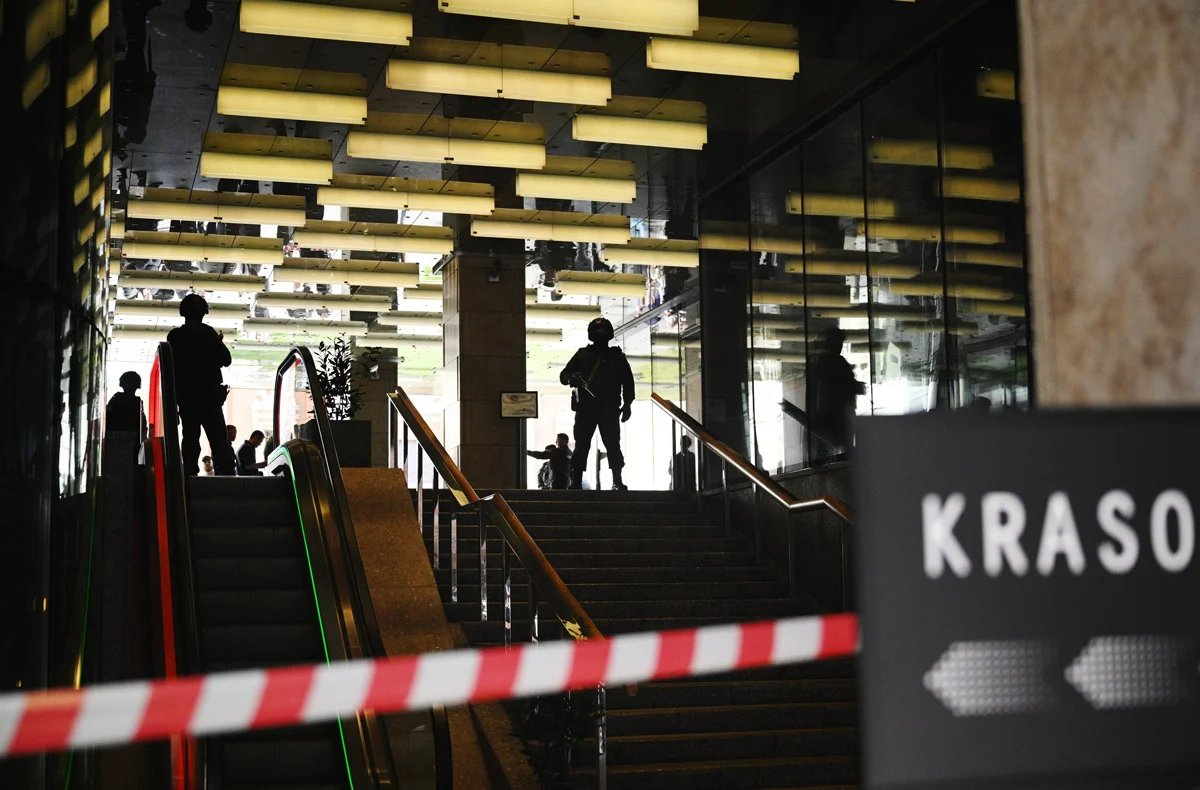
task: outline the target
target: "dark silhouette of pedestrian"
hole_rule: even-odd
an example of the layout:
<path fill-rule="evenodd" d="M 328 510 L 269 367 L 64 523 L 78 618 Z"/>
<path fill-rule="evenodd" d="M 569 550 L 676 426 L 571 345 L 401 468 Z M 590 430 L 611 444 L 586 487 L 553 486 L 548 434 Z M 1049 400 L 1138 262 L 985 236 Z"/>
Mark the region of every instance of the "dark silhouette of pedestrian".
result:
<path fill-rule="evenodd" d="M 537 476 L 538 489 L 550 489 L 552 486 L 552 474 L 550 462 L 547 459 L 539 468 Z M 548 459 L 549 453 L 554 450 L 555 445 L 551 444 L 546 446 L 544 451 Z"/>
<path fill-rule="evenodd" d="M 570 481 L 570 461 L 572 454 L 569 448 L 569 436 L 564 433 L 558 433 L 556 439 L 556 444 L 547 446 L 544 451 L 526 451 L 530 457 L 547 460 L 544 467 L 549 469 L 549 484 L 541 487 L 557 489 L 567 489 Z"/>
<path fill-rule="evenodd" d="M 630 419 L 634 390 L 633 375 L 627 359 L 620 348 L 607 345 L 614 338 L 614 328 L 606 318 L 595 318 L 588 325 L 589 345 L 578 350 L 560 373 L 560 383 L 573 387 L 572 407 L 575 412 L 574 432 L 575 448 L 571 458 L 571 488 L 581 488 L 593 434 L 598 430 L 607 453 L 615 490 L 628 490 L 622 479 L 624 460 L 620 445 L 620 423 Z"/>
<path fill-rule="evenodd" d="M 266 466 L 266 462 L 257 462 L 256 457 L 256 450 L 265 441 L 265 434 L 260 430 L 254 430 L 237 451 L 237 467 L 239 475 L 248 476 L 262 476 L 261 469 Z"/>
<path fill-rule="evenodd" d="M 846 335 L 840 327 L 834 326 L 828 330 L 819 345 L 814 349 L 806 378 L 808 426 L 811 444 L 818 451 L 813 453 L 814 459 L 826 459 L 846 453 L 851 443 L 850 422 L 857 396 L 865 392 L 865 385 L 855 378 L 852 365 L 840 354 Z"/>
<path fill-rule="evenodd" d="M 215 472 L 219 475 L 235 475 L 235 463 L 232 447 L 228 438 L 222 407 L 228 392 L 222 377 L 221 368 L 231 365 L 231 356 L 220 335 L 202 320 L 208 312 L 208 302 L 200 295 L 192 293 L 184 297 L 178 308 L 186 323 L 169 332 L 167 339 L 172 349 L 175 371 L 175 389 L 182 429 L 181 447 L 185 474 L 194 475 L 199 474 L 200 431 L 203 427 L 209 443 Z"/>
<path fill-rule="evenodd" d="M 673 457 L 669 467 L 672 483 L 672 490 L 679 491 L 696 491 L 696 454 L 691 450 L 692 440 L 689 435 L 685 434 L 680 437 L 680 449 Z"/>
<path fill-rule="evenodd" d="M 106 431 L 137 432 L 139 443 L 146 440 L 146 418 L 141 397 L 136 394 L 141 385 L 141 376 L 135 371 L 125 371 L 119 379 L 120 390 L 111 397 L 106 406 Z"/>
<path fill-rule="evenodd" d="M 232 449 L 235 446 L 238 433 L 237 427 L 231 424 L 226 424 L 226 432 L 229 444 Z M 234 475 L 241 475 L 240 463 L 235 452 L 234 459 Z"/>

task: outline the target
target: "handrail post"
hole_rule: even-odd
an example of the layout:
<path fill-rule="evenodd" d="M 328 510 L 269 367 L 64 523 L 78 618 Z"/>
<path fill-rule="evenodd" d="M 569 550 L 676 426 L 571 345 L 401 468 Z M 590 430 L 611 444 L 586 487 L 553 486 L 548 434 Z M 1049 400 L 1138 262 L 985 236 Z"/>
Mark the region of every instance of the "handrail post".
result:
<path fill-rule="evenodd" d="M 487 552 L 485 522 L 482 503 L 476 503 L 478 514 L 478 524 L 480 591 L 481 622 L 486 622 L 488 617 L 487 566 Z"/>
<path fill-rule="evenodd" d="M 453 501 L 450 505 L 451 509 L 450 528 L 450 574 L 451 602 L 458 602 L 458 552 L 457 548 L 458 522 L 459 507 Z"/>
<path fill-rule="evenodd" d="M 417 501 L 417 518 L 420 531 L 423 536 L 425 528 L 424 511 L 424 491 L 423 468 L 423 449 L 418 445 L 417 452 L 417 477 L 416 481 Z M 435 559 L 435 569 L 436 567 L 436 557 Z"/>
<path fill-rule="evenodd" d="M 761 564 L 764 558 L 762 532 L 760 518 L 760 488 L 752 483 L 751 487 L 753 502 L 753 524 L 756 561 Z"/>
<path fill-rule="evenodd" d="M 730 494 L 728 484 L 728 474 L 727 470 L 728 464 L 726 460 L 722 458 L 721 465 L 721 481 L 723 502 L 724 520 L 727 538 L 732 537 L 731 512 Z"/>
<path fill-rule="evenodd" d="M 838 525 L 839 532 L 841 575 L 841 611 L 845 612 L 849 611 L 848 590 L 848 572 L 846 538 L 846 531 L 844 522 Z"/>
<path fill-rule="evenodd" d="M 596 696 L 597 704 L 597 784 L 598 790 L 606 790 L 607 784 L 607 721 L 606 688 L 602 682 L 597 688 Z"/>
<path fill-rule="evenodd" d="M 787 560 L 788 584 L 789 597 L 794 598 L 798 596 L 798 585 L 796 581 L 795 562 L 795 539 L 794 537 L 795 513 L 789 509 L 786 516 Z"/>
<path fill-rule="evenodd" d="M 528 587 L 529 619 L 529 641 L 534 644 L 538 643 L 539 638 L 538 600 L 537 591 L 537 587 L 532 578 L 530 577 Z"/>
<path fill-rule="evenodd" d="M 512 571 L 509 560 L 509 550 L 507 541 L 501 539 L 501 573 L 503 592 L 504 645 L 506 649 L 511 648 L 513 628 L 512 617 Z"/>
<path fill-rule="evenodd" d="M 406 480 L 410 474 L 409 463 L 409 428 L 406 421 L 402 423 L 402 444 L 401 448 L 402 462 L 405 472 Z"/>
<path fill-rule="evenodd" d="M 387 459 L 388 468 L 392 469 L 396 468 L 397 453 L 397 439 L 396 420 L 390 405 L 384 410 L 386 411 Z M 277 442 L 280 438 L 277 433 L 276 438 Z"/>
<path fill-rule="evenodd" d="M 434 564 L 435 569 L 442 569 L 440 538 L 440 502 L 439 481 L 438 472 L 434 468 L 431 475 L 432 521 L 431 530 L 433 546 Z"/>

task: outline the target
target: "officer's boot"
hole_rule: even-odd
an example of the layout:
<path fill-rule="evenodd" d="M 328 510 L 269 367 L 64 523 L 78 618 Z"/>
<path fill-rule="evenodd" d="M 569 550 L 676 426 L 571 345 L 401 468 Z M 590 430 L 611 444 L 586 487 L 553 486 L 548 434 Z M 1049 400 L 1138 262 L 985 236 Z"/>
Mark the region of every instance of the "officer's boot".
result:
<path fill-rule="evenodd" d="M 619 468 L 611 470 L 612 474 L 612 490 L 628 490 L 627 486 L 623 483 L 622 476 L 622 470 Z"/>

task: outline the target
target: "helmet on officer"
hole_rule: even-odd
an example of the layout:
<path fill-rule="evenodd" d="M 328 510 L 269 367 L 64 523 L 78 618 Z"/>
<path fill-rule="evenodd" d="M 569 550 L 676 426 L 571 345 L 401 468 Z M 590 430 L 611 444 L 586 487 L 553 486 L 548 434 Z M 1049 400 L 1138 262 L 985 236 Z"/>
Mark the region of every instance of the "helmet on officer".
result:
<path fill-rule="evenodd" d="M 614 338 L 614 328 L 611 322 L 607 319 L 599 316 L 588 323 L 587 332 L 589 341 L 599 343 L 606 343 Z"/>
<path fill-rule="evenodd" d="M 209 307 L 205 298 L 199 294 L 193 293 L 188 293 L 181 301 L 179 305 L 179 313 L 186 319 L 194 318 L 198 319 L 205 315 L 209 312 Z"/>
<path fill-rule="evenodd" d="M 135 371 L 125 371 L 120 377 L 118 382 L 121 389 L 127 389 L 136 390 L 141 387 L 141 376 Z"/>

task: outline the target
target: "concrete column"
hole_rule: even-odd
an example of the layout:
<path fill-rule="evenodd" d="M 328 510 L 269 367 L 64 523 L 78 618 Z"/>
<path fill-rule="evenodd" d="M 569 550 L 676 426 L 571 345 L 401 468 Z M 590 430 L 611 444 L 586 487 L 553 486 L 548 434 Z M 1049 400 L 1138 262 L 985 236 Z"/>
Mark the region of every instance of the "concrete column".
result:
<path fill-rule="evenodd" d="M 500 417 L 500 392 L 525 390 L 526 357 L 525 340 L 525 296 L 523 255 L 508 248 L 513 245 L 497 240 L 493 251 L 459 251 L 443 270 L 443 334 L 447 407 L 444 416 L 444 443 L 472 485 L 481 490 L 519 487 L 519 421 Z"/>
<path fill-rule="evenodd" d="M 388 394 L 394 392 L 398 381 L 398 367 L 394 358 L 388 358 L 385 351 L 374 361 L 378 368 L 375 378 L 369 373 L 370 359 L 361 350 L 357 357 L 356 373 L 362 394 L 361 405 L 356 419 L 370 420 L 371 424 L 371 467 L 386 467 L 388 460 L 387 450 L 388 436 L 387 432 L 389 404 Z"/>
<path fill-rule="evenodd" d="M 1193 404 L 1200 402 L 1200 108 L 1200 3 L 1191 0 L 1019 0 L 1022 72 L 1020 88 L 1024 114 L 1035 375 L 1039 403 L 1048 406 L 1088 405 Z"/>

